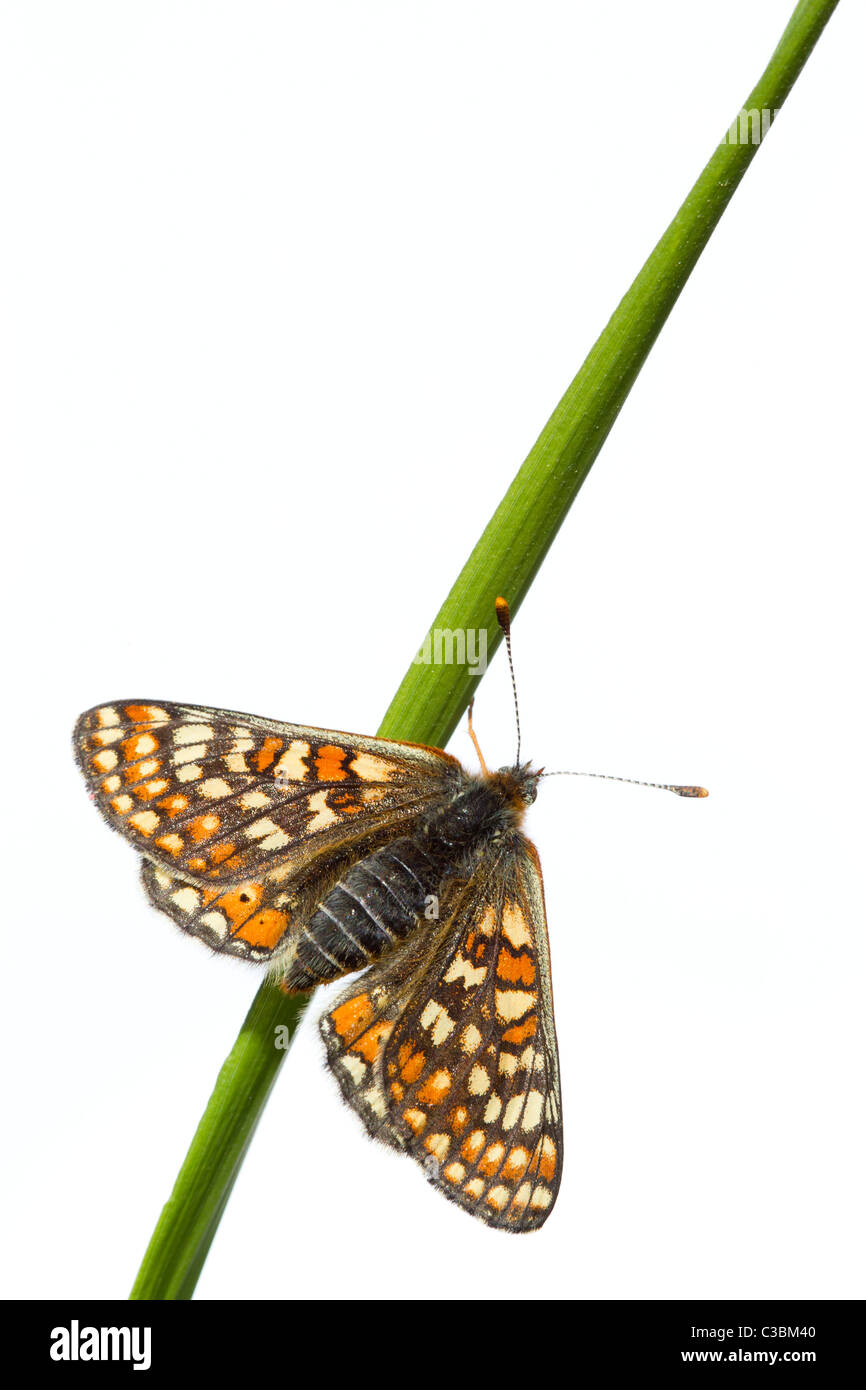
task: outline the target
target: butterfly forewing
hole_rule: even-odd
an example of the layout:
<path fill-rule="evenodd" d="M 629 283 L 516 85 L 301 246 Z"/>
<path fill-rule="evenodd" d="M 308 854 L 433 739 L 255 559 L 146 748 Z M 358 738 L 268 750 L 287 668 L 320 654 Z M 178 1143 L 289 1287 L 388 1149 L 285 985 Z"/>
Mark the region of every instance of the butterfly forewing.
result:
<path fill-rule="evenodd" d="M 370 836 L 383 827 L 408 823 L 439 796 L 458 762 L 439 750 L 267 720 L 235 712 L 161 702 L 123 701 L 89 710 L 77 723 L 74 748 L 95 800 L 110 824 L 152 859 L 180 878 L 212 884 L 238 884 L 279 867 L 284 882 L 320 855 Z"/>
<path fill-rule="evenodd" d="M 536 851 L 521 833 L 514 832 L 481 864 L 470 882 L 458 889 L 448 918 L 409 946 L 402 957 L 371 969 L 321 1021 L 329 1060 L 345 1096 L 374 1135 L 411 1152 L 439 1191 L 489 1224 L 515 1232 L 540 1227 L 551 1210 L 558 1190 L 562 1160 L 561 1101 L 542 881 Z"/>

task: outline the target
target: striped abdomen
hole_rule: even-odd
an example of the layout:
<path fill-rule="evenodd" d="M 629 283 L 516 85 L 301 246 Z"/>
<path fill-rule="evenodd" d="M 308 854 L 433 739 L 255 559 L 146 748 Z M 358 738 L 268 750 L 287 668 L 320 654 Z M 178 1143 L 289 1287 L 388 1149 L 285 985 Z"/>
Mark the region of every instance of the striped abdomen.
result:
<path fill-rule="evenodd" d="M 365 967 L 407 936 L 424 912 L 427 899 L 438 887 L 442 871 L 436 855 L 427 854 L 415 840 L 403 838 L 354 865 L 326 896 L 300 932 L 296 953 L 283 982 L 289 990 L 305 990 L 316 984 Z"/>
<path fill-rule="evenodd" d="M 353 865 L 320 903 L 308 921 L 299 928 L 295 953 L 286 970 L 283 983 L 288 990 L 307 990 L 314 985 L 363 968 L 406 938 L 447 876 L 465 870 L 485 840 L 506 824 L 505 796 L 496 779 L 469 779 L 460 794 L 443 806 L 439 806 L 418 824 L 412 837 L 403 837 Z"/>

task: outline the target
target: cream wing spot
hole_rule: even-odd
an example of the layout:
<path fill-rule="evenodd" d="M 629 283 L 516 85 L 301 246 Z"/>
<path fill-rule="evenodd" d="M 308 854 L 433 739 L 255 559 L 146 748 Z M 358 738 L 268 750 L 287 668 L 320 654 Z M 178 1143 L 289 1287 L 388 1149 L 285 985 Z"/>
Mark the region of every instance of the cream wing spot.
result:
<path fill-rule="evenodd" d="M 363 1097 L 370 1109 L 380 1118 L 384 1118 L 386 1114 L 386 1106 L 384 1098 L 374 1084 L 363 1093 Z"/>
<path fill-rule="evenodd" d="M 478 1156 L 484 1147 L 485 1141 L 485 1136 L 482 1130 L 474 1130 L 465 1142 L 463 1148 L 463 1155 L 472 1163 Z"/>
<path fill-rule="evenodd" d="M 537 1127 L 541 1121 L 544 1103 L 544 1095 L 535 1089 L 528 1094 L 521 1127 L 525 1131 L 529 1131 Z"/>
<path fill-rule="evenodd" d="M 362 780 L 368 782 L 385 782 L 389 781 L 395 770 L 392 765 L 370 753 L 358 753 L 349 764 L 349 769 L 353 772 Z"/>
<path fill-rule="evenodd" d="M 338 821 L 338 816 L 327 804 L 327 791 L 322 790 L 309 797 L 308 804 L 309 810 L 315 813 L 307 825 L 307 833 L 312 834 L 324 829 Z"/>
<path fill-rule="evenodd" d="M 517 1122 L 523 1112 L 525 1101 L 525 1094 L 519 1094 L 510 1099 L 505 1109 L 502 1124 L 503 1130 L 510 1130 Z"/>
<path fill-rule="evenodd" d="M 174 745 L 184 745 L 198 743 L 212 739 L 214 731 L 211 726 L 204 724 L 182 724 L 174 733 Z"/>
<path fill-rule="evenodd" d="M 365 1063 L 358 1057 L 350 1054 L 346 1054 L 339 1059 L 342 1066 L 349 1074 L 356 1085 L 360 1084 L 363 1080 L 366 1074 L 367 1069 Z"/>
<path fill-rule="evenodd" d="M 308 775 L 309 767 L 305 760 L 310 754 L 310 743 L 297 739 L 292 741 L 277 761 L 273 768 L 273 777 L 293 781 L 304 781 Z"/>
<path fill-rule="evenodd" d="M 157 751 L 159 744 L 157 740 L 153 735 L 147 733 L 139 736 L 132 747 L 132 752 L 130 760 L 140 758 Z"/>
<path fill-rule="evenodd" d="M 520 1018 L 534 1005 L 535 997 L 533 993 L 517 990 L 506 991 L 498 990 L 496 994 L 496 1009 L 498 1017 L 504 1021 L 510 1022 Z"/>
<path fill-rule="evenodd" d="M 171 833 L 161 837 L 155 842 L 159 847 L 164 849 L 176 857 L 184 849 L 184 842 L 180 835 L 175 833 Z"/>
<path fill-rule="evenodd" d="M 555 1171 L 557 1160 L 557 1150 L 555 1142 L 549 1135 L 545 1135 L 541 1141 L 540 1170 L 544 1177 L 549 1178 Z"/>
<path fill-rule="evenodd" d="M 240 799 L 240 806 L 244 809 L 258 809 L 272 805 L 270 799 L 264 792 L 257 790 L 253 790 L 243 794 Z"/>
<path fill-rule="evenodd" d="M 424 1142 L 428 1151 L 441 1161 L 447 1157 L 450 1145 L 450 1138 L 446 1134 L 440 1133 L 435 1133 L 427 1136 Z"/>
<path fill-rule="evenodd" d="M 503 1169 L 503 1176 L 513 1181 L 525 1172 L 531 1160 L 531 1156 L 528 1150 L 520 1145 L 510 1150 L 508 1157 Z"/>
<path fill-rule="evenodd" d="M 490 1088 L 490 1076 L 486 1069 L 479 1064 L 475 1064 L 470 1071 L 467 1081 L 467 1089 L 470 1094 L 475 1095 L 484 1095 Z"/>
<path fill-rule="evenodd" d="M 282 833 L 274 822 L 268 818 L 261 818 L 244 828 L 243 835 L 249 839 L 258 839 L 278 833 Z"/>
<path fill-rule="evenodd" d="M 525 1209 L 529 1202 L 532 1190 L 532 1186 L 530 1182 L 524 1182 L 519 1187 L 512 1201 L 512 1205 L 518 1213 Z"/>
<path fill-rule="evenodd" d="M 201 915 L 200 922 L 221 937 L 225 937 L 228 931 L 228 924 L 227 920 L 221 912 L 213 910 Z"/>
<path fill-rule="evenodd" d="M 507 1188 L 500 1184 L 490 1190 L 486 1198 L 487 1203 L 497 1211 L 501 1211 L 505 1206 L 509 1200 L 510 1194 Z"/>
<path fill-rule="evenodd" d="M 465 989 L 476 987 L 483 983 L 487 974 L 487 970 L 485 966 L 474 967 L 458 951 L 443 978 L 446 983 L 453 983 L 461 979 Z"/>
<path fill-rule="evenodd" d="M 420 1017 L 420 1022 L 423 1027 L 431 1032 L 432 1040 L 437 1046 L 444 1043 L 456 1026 L 443 1006 L 431 999 L 426 1006 Z"/>
<path fill-rule="evenodd" d="M 493 935 L 496 927 L 496 916 L 495 911 L 492 905 L 488 905 L 483 915 L 478 924 L 477 929 L 480 934 L 484 936 L 489 937 Z"/>
<path fill-rule="evenodd" d="M 542 1185 L 540 1185 L 535 1188 L 530 1201 L 530 1207 L 537 1210 L 545 1210 L 549 1208 L 553 1199 L 550 1190 Z"/>
<path fill-rule="evenodd" d="M 542 1070 L 544 1066 L 544 1059 L 542 1054 L 536 1052 L 534 1047 L 530 1045 L 523 1051 L 518 1060 L 518 1069 L 530 1071 L 534 1070 Z"/>
<path fill-rule="evenodd" d="M 117 742 L 124 737 L 125 730 L 120 727 L 101 730 L 94 733 L 92 741 L 102 746 L 110 745 Z"/>
<path fill-rule="evenodd" d="M 195 912 L 199 906 L 200 896 L 197 890 L 192 887 L 185 887 L 175 891 L 171 895 L 171 899 L 180 910 L 189 915 Z"/>
<path fill-rule="evenodd" d="M 260 841 L 260 849 L 270 852 L 286 847 L 290 842 L 290 837 L 286 832 L 278 828 L 270 835 Z"/>
<path fill-rule="evenodd" d="M 505 937 L 512 947 L 516 949 L 531 945 L 531 938 L 524 919 L 522 912 L 509 902 L 504 909 L 502 919 L 502 929 Z"/>
<path fill-rule="evenodd" d="M 205 757 L 207 749 L 204 743 L 199 742 L 195 745 L 183 748 L 176 752 L 172 756 L 172 762 L 174 766 L 179 768 L 200 758 Z"/>
<path fill-rule="evenodd" d="M 222 798 L 231 794 L 231 788 L 222 778 L 212 777 L 205 780 L 197 787 L 197 791 L 200 796 L 210 799 Z"/>

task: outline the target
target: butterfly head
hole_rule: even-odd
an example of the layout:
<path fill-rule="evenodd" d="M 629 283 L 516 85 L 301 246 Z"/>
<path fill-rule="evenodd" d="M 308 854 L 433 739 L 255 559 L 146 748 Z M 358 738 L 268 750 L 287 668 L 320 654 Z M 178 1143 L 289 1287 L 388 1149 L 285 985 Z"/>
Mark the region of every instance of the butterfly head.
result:
<path fill-rule="evenodd" d="M 542 769 L 533 768 L 531 764 L 525 763 L 502 768 L 493 774 L 491 780 L 498 785 L 507 803 L 520 813 L 536 801 L 539 780 L 542 775 Z"/>

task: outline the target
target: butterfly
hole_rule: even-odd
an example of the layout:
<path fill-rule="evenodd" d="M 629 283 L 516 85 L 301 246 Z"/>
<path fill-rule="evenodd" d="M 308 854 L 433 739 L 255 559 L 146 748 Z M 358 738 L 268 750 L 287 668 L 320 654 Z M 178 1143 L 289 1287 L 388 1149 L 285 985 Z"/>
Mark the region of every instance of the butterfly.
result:
<path fill-rule="evenodd" d="M 537 852 L 520 827 L 544 772 L 516 759 L 515 765 L 474 775 L 442 749 L 286 723 L 226 710 L 167 702 L 120 700 L 88 710 L 77 722 L 73 741 L 78 763 L 104 819 L 142 853 L 142 881 L 150 902 L 215 951 L 268 965 L 284 990 L 296 993 L 363 970 L 319 1021 L 328 1063 L 345 1099 L 374 1137 L 418 1160 L 430 1182 L 449 1199 L 493 1227 L 520 1233 L 541 1227 L 557 1200 L 563 1156 L 560 1080 L 542 876 Z M 508 604 L 497 600 L 497 616 L 509 640 Z"/>

